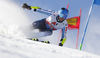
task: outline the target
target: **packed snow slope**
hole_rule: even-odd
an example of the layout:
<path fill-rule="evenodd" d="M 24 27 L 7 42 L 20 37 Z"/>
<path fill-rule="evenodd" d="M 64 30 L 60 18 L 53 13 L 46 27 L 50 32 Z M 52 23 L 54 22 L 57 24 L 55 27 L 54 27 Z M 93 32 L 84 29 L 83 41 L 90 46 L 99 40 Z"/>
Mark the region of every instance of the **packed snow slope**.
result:
<path fill-rule="evenodd" d="M 26 27 L 31 21 L 29 21 L 29 19 L 27 15 L 24 14 L 26 13 L 22 11 L 19 6 L 18 6 L 10 0 L 9 1 L 5 0 L 0 0 L 0 8 L 1 6 L 0 11 L 0 58 L 100 58 L 100 56 L 99 56 L 92 54 L 84 52 L 77 50 L 71 49 L 64 47 L 60 47 L 55 45 L 42 43 L 41 42 L 37 42 L 29 40 L 26 39 L 28 35 L 30 35 L 30 33 L 28 33 L 28 31 Z"/>
<path fill-rule="evenodd" d="M 4 36 L 1 35 L 0 38 L 0 58 L 100 58 L 100 56 L 95 55 L 84 52 L 83 52 L 76 50 L 63 47 L 55 46 L 57 45 L 48 44 L 37 42 L 32 41 L 21 38 L 16 38 Z"/>

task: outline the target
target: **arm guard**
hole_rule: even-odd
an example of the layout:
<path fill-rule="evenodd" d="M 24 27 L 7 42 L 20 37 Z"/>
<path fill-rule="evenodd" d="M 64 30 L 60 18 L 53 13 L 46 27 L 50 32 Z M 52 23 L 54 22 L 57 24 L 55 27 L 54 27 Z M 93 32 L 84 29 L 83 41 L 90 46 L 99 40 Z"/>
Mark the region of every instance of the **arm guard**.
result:
<path fill-rule="evenodd" d="M 33 6 L 31 6 L 31 10 L 32 8 L 34 12 L 35 11 L 41 13 L 48 15 L 53 15 L 51 14 L 55 13 L 55 11 L 47 10 L 43 9 L 39 7 Z"/>

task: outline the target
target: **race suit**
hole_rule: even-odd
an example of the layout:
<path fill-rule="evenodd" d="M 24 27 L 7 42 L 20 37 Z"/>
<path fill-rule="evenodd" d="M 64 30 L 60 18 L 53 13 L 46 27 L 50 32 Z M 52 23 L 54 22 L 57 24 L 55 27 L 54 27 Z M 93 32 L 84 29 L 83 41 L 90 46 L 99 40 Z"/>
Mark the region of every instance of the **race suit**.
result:
<path fill-rule="evenodd" d="M 55 11 L 48 10 L 42 9 L 35 9 L 35 11 L 41 13 L 45 14 L 49 16 L 48 18 L 44 18 L 44 19 L 33 22 L 33 27 L 34 25 L 35 29 L 39 29 L 42 33 L 42 31 L 45 32 L 44 36 L 46 36 L 51 35 L 53 30 L 55 30 L 62 29 L 61 42 L 63 45 L 66 40 L 67 27 L 68 25 L 67 26 L 67 21 L 65 20 L 63 21 L 59 21 L 59 16 L 57 12 Z M 34 11 L 34 9 L 30 9 L 33 11 Z M 32 6 L 31 5 L 31 7 L 32 7 Z M 62 42 L 62 40 L 63 40 L 63 41 Z"/>

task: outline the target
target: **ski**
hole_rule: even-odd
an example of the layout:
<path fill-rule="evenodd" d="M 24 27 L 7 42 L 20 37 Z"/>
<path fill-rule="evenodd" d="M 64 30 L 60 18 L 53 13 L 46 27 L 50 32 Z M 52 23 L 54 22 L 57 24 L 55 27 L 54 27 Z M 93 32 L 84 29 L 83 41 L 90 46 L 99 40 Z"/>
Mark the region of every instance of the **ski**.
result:
<path fill-rule="evenodd" d="M 46 43 L 50 44 L 50 42 L 48 41 L 40 41 L 39 39 L 35 38 L 26 38 L 33 41 L 43 42 L 41 43 Z"/>

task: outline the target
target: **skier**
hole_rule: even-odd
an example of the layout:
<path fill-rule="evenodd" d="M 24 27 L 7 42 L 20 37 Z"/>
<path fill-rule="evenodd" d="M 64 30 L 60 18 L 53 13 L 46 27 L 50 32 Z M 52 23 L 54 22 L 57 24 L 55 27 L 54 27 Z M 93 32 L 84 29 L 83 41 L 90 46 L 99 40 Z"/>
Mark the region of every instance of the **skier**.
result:
<path fill-rule="evenodd" d="M 59 46 L 63 46 L 63 44 L 64 44 L 66 40 L 66 36 L 67 28 L 68 27 L 66 19 L 68 15 L 68 11 L 69 12 L 66 8 L 61 8 L 58 12 L 49 10 L 46 10 L 39 7 L 30 6 L 25 3 L 24 3 L 22 7 L 22 8 L 30 10 L 41 13 L 48 15 L 50 16 L 47 18 L 42 19 L 34 22 L 32 24 L 34 28 L 35 29 L 39 29 L 40 32 L 44 32 L 44 34 L 42 35 L 47 36 L 52 35 L 52 31 L 60 29 L 62 29 L 62 36 L 60 41 Z"/>

